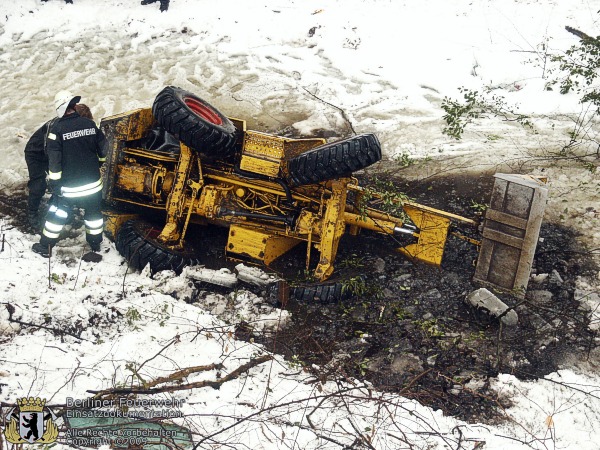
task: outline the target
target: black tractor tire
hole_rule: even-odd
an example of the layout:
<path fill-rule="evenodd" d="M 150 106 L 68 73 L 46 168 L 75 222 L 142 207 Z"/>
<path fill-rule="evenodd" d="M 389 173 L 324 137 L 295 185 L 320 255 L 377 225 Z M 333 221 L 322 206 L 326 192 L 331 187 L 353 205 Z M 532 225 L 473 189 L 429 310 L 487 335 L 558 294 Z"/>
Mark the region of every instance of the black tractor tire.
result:
<path fill-rule="evenodd" d="M 290 286 L 290 296 L 294 298 L 297 301 L 303 303 L 334 303 L 346 300 L 352 297 L 353 293 L 348 290 L 344 289 L 344 284 L 339 281 L 331 281 L 333 282 L 311 283 L 304 283 L 294 286 Z"/>
<path fill-rule="evenodd" d="M 322 145 L 292 158 L 288 161 L 287 165 L 289 180 L 292 185 L 298 186 L 317 183 L 345 176 L 349 176 L 354 172 L 365 168 L 381 160 L 382 155 L 380 143 L 374 134 L 362 134 L 350 138 Z"/>
<path fill-rule="evenodd" d="M 129 220 L 122 225 L 118 232 L 116 242 L 116 247 L 120 254 L 128 261 L 129 267 L 139 270 L 145 268 L 148 263 L 150 264 L 151 272 L 154 273 L 164 270 L 172 270 L 179 274 L 184 266 L 198 265 L 199 261 L 194 250 L 189 244 L 185 244 L 185 248 L 180 251 L 169 248 L 155 239 L 161 231 L 161 228 L 141 220 Z"/>
<path fill-rule="evenodd" d="M 192 149 L 205 155 L 215 157 L 226 157 L 232 153 L 236 143 L 237 131 L 234 125 L 228 118 L 207 102 L 187 91 L 173 86 L 167 86 L 156 96 L 152 109 L 153 116 L 164 129 Z"/>

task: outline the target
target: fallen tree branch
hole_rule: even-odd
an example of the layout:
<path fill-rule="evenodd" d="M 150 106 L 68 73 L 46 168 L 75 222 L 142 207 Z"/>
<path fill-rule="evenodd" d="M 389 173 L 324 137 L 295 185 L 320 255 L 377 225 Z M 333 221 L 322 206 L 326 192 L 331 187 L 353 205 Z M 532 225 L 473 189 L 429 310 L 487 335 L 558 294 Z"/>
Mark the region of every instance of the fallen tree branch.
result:
<path fill-rule="evenodd" d="M 336 384 L 338 385 L 339 393 L 339 398 L 343 404 L 348 414 L 347 420 L 350 425 L 356 434 L 357 438 L 356 443 L 360 445 L 364 446 L 372 450 L 376 450 L 374 446 L 371 443 L 369 437 L 363 434 L 359 429 L 352 419 L 353 415 L 346 398 L 340 393 L 343 387 L 340 382 L 336 379 Z M 342 425 L 339 421 L 338 424 L 343 429 Z"/>
<path fill-rule="evenodd" d="M 77 273 L 75 281 L 72 289 L 70 290 L 74 291 L 76 287 L 78 280 L 80 272 L 84 254 L 85 250 L 85 246 L 83 250 L 82 248 L 82 253 L 80 257 Z"/>
<path fill-rule="evenodd" d="M 222 363 L 214 363 L 207 365 L 199 366 L 195 366 L 183 369 L 173 373 L 169 376 L 157 378 L 157 379 L 147 383 L 144 387 L 147 388 L 152 388 L 158 385 L 171 381 L 176 381 L 186 377 L 194 373 L 219 369 L 223 369 L 224 367 Z"/>
<path fill-rule="evenodd" d="M 270 355 L 264 355 L 257 358 L 253 359 L 234 370 L 224 377 L 218 380 L 205 380 L 197 382 L 174 386 L 172 385 L 154 388 L 136 387 L 125 389 L 108 389 L 99 391 L 89 390 L 85 391 L 97 396 L 129 394 L 154 394 L 207 387 L 211 387 L 218 389 L 222 384 L 238 377 L 252 368 L 274 358 Z M 189 369 L 184 369 L 174 374 L 180 374 Z M 199 367 L 209 367 L 207 366 L 196 366 Z M 214 367 L 215 369 L 218 364 L 215 364 Z M 167 379 L 170 377 L 162 377 Z M 186 376 L 181 374 L 181 377 Z"/>

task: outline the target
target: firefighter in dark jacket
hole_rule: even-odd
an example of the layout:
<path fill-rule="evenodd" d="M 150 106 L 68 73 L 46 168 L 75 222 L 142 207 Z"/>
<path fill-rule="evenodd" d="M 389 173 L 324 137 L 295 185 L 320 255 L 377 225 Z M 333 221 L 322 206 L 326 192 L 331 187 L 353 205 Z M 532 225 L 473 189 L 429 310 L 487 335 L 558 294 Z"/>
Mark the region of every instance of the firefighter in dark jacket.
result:
<path fill-rule="evenodd" d="M 28 195 L 27 216 L 29 224 L 33 229 L 38 231 L 39 219 L 38 215 L 41 201 L 46 191 L 47 184 L 46 179 L 48 168 L 48 159 L 46 149 L 48 132 L 57 118 L 54 118 L 35 131 L 25 146 L 25 160 L 27 165 L 29 177 L 28 186 Z"/>
<path fill-rule="evenodd" d="M 67 91 L 59 91 L 54 100 L 58 119 L 53 124 L 48 134 L 47 149 L 49 164 L 49 184 L 54 194 L 55 201 L 49 209 L 39 243 L 33 245 L 32 250 L 48 258 L 52 248 L 57 242 L 68 217 L 68 211 L 74 207 L 83 208 L 87 242 L 95 253 L 99 251 L 102 239 L 103 221 L 101 212 L 102 184 L 99 165 L 105 161 L 107 142 L 103 134 L 92 120 L 80 116 L 75 108 L 81 97 L 75 96 Z"/>
<path fill-rule="evenodd" d="M 48 170 L 48 157 L 46 148 L 48 139 L 48 134 L 54 123 L 59 119 L 55 117 L 36 130 L 27 143 L 24 150 L 29 177 L 28 186 L 28 194 L 27 217 L 29 224 L 35 232 L 39 232 L 40 221 L 39 212 L 40 205 L 47 188 L 46 178 Z M 76 111 L 83 117 L 93 120 L 92 114 L 89 108 L 83 104 L 77 104 L 75 107 Z"/>

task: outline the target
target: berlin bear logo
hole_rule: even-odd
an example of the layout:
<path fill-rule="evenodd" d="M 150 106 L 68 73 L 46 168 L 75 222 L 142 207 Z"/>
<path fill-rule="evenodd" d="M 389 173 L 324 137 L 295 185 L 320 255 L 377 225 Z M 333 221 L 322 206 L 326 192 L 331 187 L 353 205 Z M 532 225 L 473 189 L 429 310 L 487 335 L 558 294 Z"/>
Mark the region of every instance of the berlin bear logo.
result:
<path fill-rule="evenodd" d="M 9 421 L 4 432 L 7 441 L 14 444 L 32 443 L 51 443 L 57 440 L 58 434 L 58 428 L 54 421 L 56 417 L 52 411 L 45 407 L 46 400 L 38 397 L 30 397 L 28 398 L 22 398 L 17 400 L 18 408 L 14 408 L 8 413 Z"/>

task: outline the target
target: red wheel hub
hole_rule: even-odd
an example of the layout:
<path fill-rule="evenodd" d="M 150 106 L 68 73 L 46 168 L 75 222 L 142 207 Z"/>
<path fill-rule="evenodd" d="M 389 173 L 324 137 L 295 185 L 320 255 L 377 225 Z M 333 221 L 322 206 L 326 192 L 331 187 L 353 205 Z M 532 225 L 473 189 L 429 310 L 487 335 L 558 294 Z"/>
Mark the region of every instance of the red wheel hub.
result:
<path fill-rule="evenodd" d="M 151 239 L 155 239 L 160 235 L 161 231 L 160 229 L 152 227 L 146 230 L 145 231 L 144 236 Z"/>
<path fill-rule="evenodd" d="M 222 120 L 218 114 L 213 110 L 209 107 L 197 100 L 193 98 L 189 97 L 184 97 L 184 102 L 194 113 L 209 122 L 216 125 L 222 125 Z"/>

